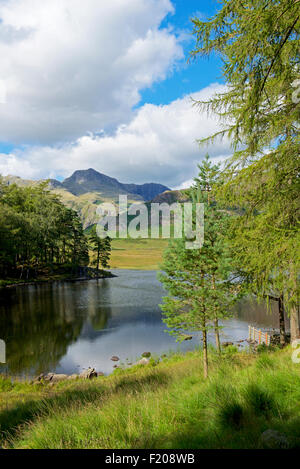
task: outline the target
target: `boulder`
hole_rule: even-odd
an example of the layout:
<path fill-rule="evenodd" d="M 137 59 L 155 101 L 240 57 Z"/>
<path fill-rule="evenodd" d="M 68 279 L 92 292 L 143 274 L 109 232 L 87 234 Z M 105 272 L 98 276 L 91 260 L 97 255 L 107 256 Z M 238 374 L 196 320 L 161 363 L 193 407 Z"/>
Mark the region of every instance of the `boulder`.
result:
<path fill-rule="evenodd" d="M 51 378 L 48 380 L 52 383 L 56 383 L 67 380 L 68 379 L 68 375 L 62 374 L 53 374 Z"/>
<path fill-rule="evenodd" d="M 227 347 L 235 344 L 232 343 L 234 342 L 226 342 L 222 343 L 223 348 L 224 347 Z"/>
<path fill-rule="evenodd" d="M 269 429 L 262 433 L 261 438 L 264 447 L 268 449 L 285 449 L 289 448 L 289 442 L 285 435 L 284 435 L 277 431 L 272 429 Z"/>
<path fill-rule="evenodd" d="M 85 379 L 92 379 L 97 377 L 98 375 L 94 368 L 88 368 L 88 369 L 83 371 L 79 376 L 80 378 Z"/>
<path fill-rule="evenodd" d="M 48 373 L 48 374 L 43 376 L 43 381 L 44 381 L 48 382 L 52 380 L 52 379 L 55 374 L 56 373 Z"/>
<path fill-rule="evenodd" d="M 110 359 L 115 362 L 116 362 L 120 360 L 120 358 L 116 356 L 114 356 Z"/>
<path fill-rule="evenodd" d="M 74 374 L 69 376 L 68 375 L 68 380 L 75 380 L 79 378 L 80 377 L 76 374 Z"/>
<path fill-rule="evenodd" d="M 100 372 L 96 372 L 94 368 L 87 368 L 89 369 L 83 371 L 80 375 L 76 374 L 69 375 L 63 374 L 57 374 L 53 373 L 43 374 L 40 375 L 32 381 L 32 384 L 45 383 L 53 385 L 55 383 L 57 383 L 66 380 L 75 380 L 79 378 L 84 379 L 90 379 L 102 376 L 104 376 L 104 373 Z"/>
<path fill-rule="evenodd" d="M 150 362 L 150 360 L 144 357 L 145 358 L 143 358 L 137 362 L 137 365 L 148 365 Z"/>
<path fill-rule="evenodd" d="M 45 378 L 45 375 L 44 374 L 40 374 L 38 377 L 34 378 L 32 382 L 30 383 L 33 384 L 37 384 L 43 382 Z"/>

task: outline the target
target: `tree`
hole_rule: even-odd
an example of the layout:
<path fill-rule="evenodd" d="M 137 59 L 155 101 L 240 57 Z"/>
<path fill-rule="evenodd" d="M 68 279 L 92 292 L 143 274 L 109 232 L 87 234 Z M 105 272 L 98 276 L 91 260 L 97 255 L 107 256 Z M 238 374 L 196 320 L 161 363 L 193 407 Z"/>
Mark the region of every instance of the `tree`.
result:
<path fill-rule="evenodd" d="M 158 276 L 171 296 L 164 298 L 164 302 L 161 306 L 164 321 L 170 329 L 170 334 L 176 336 L 178 340 L 185 340 L 185 332 L 201 331 L 203 342 L 203 357 L 204 377 L 208 376 L 207 334 L 210 329 L 214 329 L 217 349 L 221 351 L 219 335 L 219 320 L 230 316 L 230 305 L 233 300 L 234 292 L 229 280 L 230 268 L 230 261 L 228 251 L 224 241 L 224 235 L 229 217 L 225 212 L 218 209 L 215 201 L 213 189 L 217 183 L 220 173 L 219 167 L 211 164 L 208 156 L 199 167 L 199 175 L 193 188 L 189 191 L 194 203 L 203 203 L 205 216 L 204 233 L 204 243 L 201 249 L 186 250 L 186 239 L 173 240 L 164 254 L 164 261 L 162 267 L 163 273 Z"/>
<path fill-rule="evenodd" d="M 104 268 L 109 268 L 109 262 L 111 254 L 111 240 L 109 237 L 103 238 L 99 237 L 97 233 L 96 226 L 94 225 L 91 230 L 89 237 L 90 245 L 91 250 L 96 254 L 94 262 L 95 266 L 96 264 L 96 269 L 99 270 L 100 264 Z"/>
<path fill-rule="evenodd" d="M 47 183 L 26 187 L 19 187 L 15 184 L 7 185 L 0 181 L 0 241 L 1 245 L 0 264 L 0 277 L 7 277 L 18 278 L 36 276 L 37 270 L 45 266 L 52 268 L 54 264 L 62 265 L 68 263 L 72 265 L 72 269 L 76 269 L 80 264 L 87 265 L 89 261 L 88 256 L 87 242 L 80 219 L 75 211 L 68 209 L 60 202 L 59 198 L 48 190 Z"/>
<path fill-rule="evenodd" d="M 227 86 L 226 90 L 206 102 L 199 102 L 199 106 L 219 115 L 225 128 L 205 141 L 213 141 L 219 136 L 228 136 L 232 141 L 234 154 L 228 165 L 224 184 L 219 194 L 219 200 L 225 204 L 241 208 L 242 212 L 233 220 L 231 238 L 237 263 L 250 279 L 256 294 L 262 297 L 268 296 L 275 289 L 279 296 L 284 298 L 285 305 L 290 315 L 292 340 L 300 337 L 298 309 L 299 289 L 298 279 L 299 271 L 299 171 L 299 98 L 295 87 L 299 82 L 299 31 L 300 21 L 299 0 L 228 0 L 214 17 L 207 21 L 193 20 L 196 43 L 192 56 L 207 55 L 216 52 L 221 55 L 224 63 L 223 73 Z"/>

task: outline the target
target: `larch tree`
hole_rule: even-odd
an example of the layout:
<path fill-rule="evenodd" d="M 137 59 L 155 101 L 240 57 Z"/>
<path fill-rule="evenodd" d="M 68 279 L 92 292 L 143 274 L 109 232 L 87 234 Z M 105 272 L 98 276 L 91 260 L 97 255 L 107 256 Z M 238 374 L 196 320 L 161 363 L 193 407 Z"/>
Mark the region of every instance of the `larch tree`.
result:
<path fill-rule="evenodd" d="M 224 127 L 220 132 L 200 142 L 212 142 L 218 138 L 226 136 L 230 138 L 233 146 L 233 155 L 224 174 L 225 181 L 219 193 L 219 200 L 230 206 L 238 207 L 243 211 L 233 220 L 231 238 L 236 261 L 251 279 L 254 292 L 261 297 L 270 296 L 275 289 L 277 296 L 283 298 L 285 306 L 290 315 L 292 340 L 300 338 L 299 319 L 299 241 L 300 173 L 299 152 L 300 75 L 299 53 L 300 49 L 299 32 L 300 24 L 299 0 L 227 0 L 215 16 L 205 22 L 195 17 L 193 21 L 196 44 L 191 56 L 195 58 L 217 52 L 223 59 L 223 74 L 226 84 L 226 89 L 205 102 L 195 103 L 201 108 L 218 115 Z"/>

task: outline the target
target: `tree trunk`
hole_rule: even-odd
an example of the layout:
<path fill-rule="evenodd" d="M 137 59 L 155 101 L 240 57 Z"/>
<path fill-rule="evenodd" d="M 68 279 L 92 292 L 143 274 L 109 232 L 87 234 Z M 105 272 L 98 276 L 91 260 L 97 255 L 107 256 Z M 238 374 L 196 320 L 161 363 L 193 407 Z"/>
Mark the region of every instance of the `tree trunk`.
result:
<path fill-rule="evenodd" d="M 291 343 L 296 340 L 300 338 L 299 314 L 299 304 L 300 303 L 295 300 L 291 303 L 290 310 L 290 325 L 291 339 Z M 293 292 L 292 292 L 296 297 L 297 287 L 297 276 L 294 271 L 292 263 L 291 264 L 292 267 L 290 272 L 293 282 Z"/>
<path fill-rule="evenodd" d="M 218 318 L 216 317 L 214 321 L 215 336 L 216 344 L 216 348 L 219 354 L 221 353 L 221 346 L 220 342 L 219 329 Z"/>
<path fill-rule="evenodd" d="M 281 346 L 285 346 L 286 344 L 286 338 L 285 323 L 284 310 L 284 306 L 283 295 L 280 295 L 280 296 L 278 299 L 279 320 L 280 336 L 280 344 Z"/>
<path fill-rule="evenodd" d="M 207 334 L 205 320 L 204 321 L 202 335 L 203 333 L 203 366 L 204 378 L 206 379 L 208 376 L 208 361 L 207 342 Z"/>
<path fill-rule="evenodd" d="M 215 318 L 214 322 L 215 330 L 216 344 L 217 352 L 220 353 L 221 353 L 220 335 L 219 330 L 219 322 L 218 317 L 216 311 L 215 314 Z M 213 273 L 212 280 L 212 285 L 214 291 L 216 288 L 216 283 L 215 276 Z"/>
<path fill-rule="evenodd" d="M 220 354 L 221 352 L 220 338 L 219 334 L 219 330 L 218 317 L 216 312 L 215 311 L 214 328 L 215 332 L 216 348 L 218 353 Z M 215 289 L 215 276 L 213 273 L 212 280 L 212 285 L 214 291 Z"/>
<path fill-rule="evenodd" d="M 293 305 L 290 309 L 290 323 L 291 339 L 291 343 L 296 340 L 300 338 L 299 316 L 299 313 L 297 305 Z"/>
<path fill-rule="evenodd" d="M 99 270 L 100 258 L 100 249 L 98 244 L 97 255 L 97 271 Z"/>

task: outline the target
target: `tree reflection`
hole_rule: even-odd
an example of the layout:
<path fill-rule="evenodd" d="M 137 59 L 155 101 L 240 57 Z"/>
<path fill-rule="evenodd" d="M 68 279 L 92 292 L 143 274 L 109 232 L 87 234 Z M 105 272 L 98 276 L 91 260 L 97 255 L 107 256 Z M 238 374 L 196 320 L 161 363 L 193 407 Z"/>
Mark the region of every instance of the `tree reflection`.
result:
<path fill-rule="evenodd" d="M 6 342 L 7 352 L 7 364 L 0 367 L 0 372 L 5 370 L 14 375 L 26 374 L 31 375 L 55 370 L 60 361 L 66 354 L 69 346 L 77 341 L 83 330 L 86 323 L 91 324 L 94 329 L 100 330 L 105 328 L 110 315 L 109 307 L 104 310 L 100 306 L 101 293 L 106 286 L 102 282 L 101 286 L 95 282 L 85 282 L 83 283 L 59 283 L 22 287 L 1 291 L 0 302 L 0 336 Z"/>

